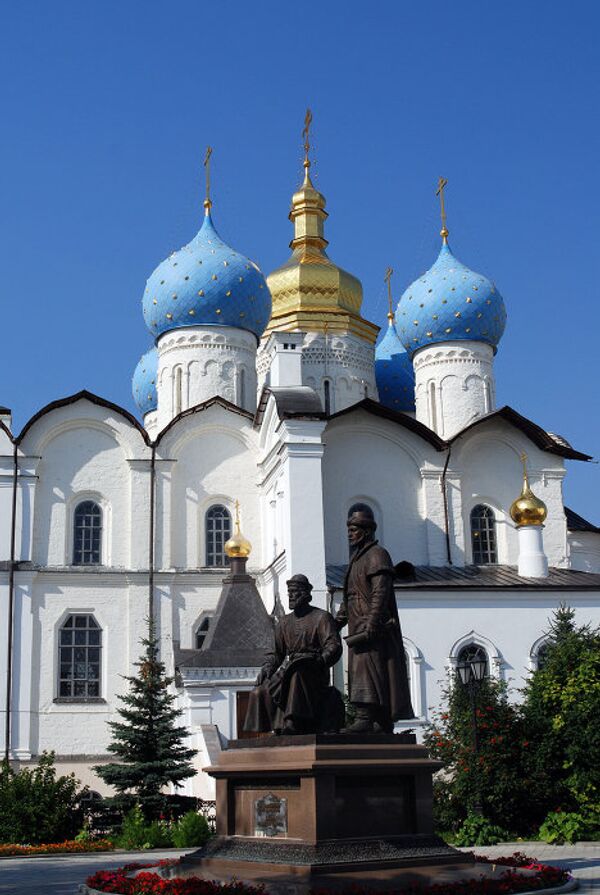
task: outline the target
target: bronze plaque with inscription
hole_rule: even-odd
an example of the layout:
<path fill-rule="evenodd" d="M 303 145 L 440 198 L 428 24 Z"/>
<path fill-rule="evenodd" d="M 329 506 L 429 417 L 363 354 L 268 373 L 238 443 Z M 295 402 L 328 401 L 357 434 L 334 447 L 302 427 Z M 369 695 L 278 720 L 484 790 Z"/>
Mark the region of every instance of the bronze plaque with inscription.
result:
<path fill-rule="evenodd" d="M 254 835 L 260 837 L 267 837 L 286 836 L 288 829 L 288 815 L 287 800 L 270 793 L 265 796 L 254 801 Z"/>

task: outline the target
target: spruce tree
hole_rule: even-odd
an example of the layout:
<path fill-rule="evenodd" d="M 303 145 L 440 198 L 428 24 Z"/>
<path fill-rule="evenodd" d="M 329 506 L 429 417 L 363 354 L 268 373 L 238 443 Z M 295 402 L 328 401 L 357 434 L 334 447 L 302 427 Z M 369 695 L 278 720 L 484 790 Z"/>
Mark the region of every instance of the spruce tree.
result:
<path fill-rule="evenodd" d="M 539 815 L 542 820 L 546 812 L 560 808 L 565 811 L 600 812 L 600 724 L 600 630 L 574 624 L 574 610 L 563 605 L 555 613 L 552 619 L 542 665 L 530 678 L 524 690 L 523 716 L 531 746 L 525 753 L 526 774 L 531 778 L 531 802 L 537 801 Z"/>
<path fill-rule="evenodd" d="M 121 721 L 108 722 L 114 737 L 107 750 L 119 760 L 105 765 L 96 766 L 94 770 L 105 783 L 115 788 L 120 795 L 134 795 L 147 820 L 158 816 L 165 807 L 165 798 L 162 791 L 168 784 L 179 784 L 196 773 L 190 762 L 197 751 L 184 746 L 187 730 L 175 724 L 182 712 L 173 706 L 176 697 L 169 689 L 174 679 L 167 676 L 164 664 L 159 658 L 159 645 L 155 633 L 153 622 L 148 622 L 148 637 L 141 640 L 144 651 L 136 665 L 138 674 L 124 678 L 129 684 L 129 692 L 118 697 L 122 704 L 118 711 Z"/>

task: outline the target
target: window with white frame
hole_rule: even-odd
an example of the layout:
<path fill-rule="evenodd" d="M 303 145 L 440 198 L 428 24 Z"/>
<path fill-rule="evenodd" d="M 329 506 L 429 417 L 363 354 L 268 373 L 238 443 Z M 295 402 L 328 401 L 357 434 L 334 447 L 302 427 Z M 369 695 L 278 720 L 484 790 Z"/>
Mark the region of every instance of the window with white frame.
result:
<path fill-rule="evenodd" d="M 224 505 L 214 505 L 208 509 L 205 518 L 205 565 L 211 567 L 223 567 L 229 565 L 229 559 L 224 552 L 224 545 L 231 536 L 231 515 Z"/>
<path fill-rule="evenodd" d="M 543 640 L 538 646 L 535 652 L 534 658 L 535 660 L 535 668 L 538 670 L 542 669 L 547 661 L 549 651 L 552 646 L 552 642 L 548 640 Z"/>
<path fill-rule="evenodd" d="M 472 551 L 472 562 L 477 565 L 494 564 L 498 562 L 495 518 L 492 508 L 480 503 L 471 510 L 470 519 Z"/>
<path fill-rule="evenodd" d="M 73 565 L 101 565 L 102 553 L 102 509 L 94 500 L 86 500 L 79 503 L 75 508 L 73 520 Z"/>
<path fill-rule="evenodd" d="M 84 699 L 89 698 L 97 698 L 101 696 L 101 665 L 102 631 L 92 614 L 70 614 L 59 630 L 58 661 L 58 696 L 62 698 Z"/>

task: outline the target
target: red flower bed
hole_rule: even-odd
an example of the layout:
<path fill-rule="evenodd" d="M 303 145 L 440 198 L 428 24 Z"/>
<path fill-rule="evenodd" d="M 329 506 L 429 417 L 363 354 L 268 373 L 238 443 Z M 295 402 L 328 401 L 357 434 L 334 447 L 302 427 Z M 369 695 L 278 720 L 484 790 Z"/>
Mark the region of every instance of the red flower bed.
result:
<path fill-rule="evenodd" d="M 493 879 L 482 877 L 461 882 L 430 885 L 415 884 L 399 890 L 386 890 L 386 895 L 507 895 L 561 886 L 570 879 L 570 873 L 562 869 L 541 864 L 521 853 L 515 853 L 512 857 L 490 858 L 478 856 L 477 862 L 509 867 L 534 870 L 536 875 L 523 875 L 509 868 L 499 877 Z M 163 879 L 155 872 L 148 872 L 148 868 L 158 866 L 154 864 L 130 864 L 113 871 L 100 871 L 87 879 L 88 887 L 107 893 L 117 893 L 121 895 L 266 895 L 265 886 L 254 887 L 238 881 L 224 884 L 198 877 Z M 375 889 L 350 886 L 347 891 L 353 895 L 378 895 Z M 334 895 L 333 891 L 325 889 L 313 890 L 312 895 Z M 139 871 L 136 876 L 129 876 L 131 871 Z M 158 862 L 163 866 L 171 862 Z"/>
<path fill-rule="evenodd" d="M 83 852 L 96 852 L 109 851 L 114 849 L 114 843 L 106 839 L 102 839 L 94 841 L 82 842 L 74 840 L 69 840 L 59 843 L 54 843 L 35 845 L 0 844 L 0 857 L 13 856 L 45 854 L 53 854 Z"/>
<path fill-rule="evenodd" d="M 106 893 L 118 893 L 118 895 L 266 895 L 264 886 L 251 886 L 237 881 L 227 884 L 221 884 L 215 881 L 197 877 L 164 879 L 154 872 L 147 872 L 147 868 L 177 863 L 169 860 L 150 864 L 130 864 L 113 871 L 100 871 L 86 879 L 87 887 Z M 134 876 L 128 875 L 134 871 L 140 871 Z"/>

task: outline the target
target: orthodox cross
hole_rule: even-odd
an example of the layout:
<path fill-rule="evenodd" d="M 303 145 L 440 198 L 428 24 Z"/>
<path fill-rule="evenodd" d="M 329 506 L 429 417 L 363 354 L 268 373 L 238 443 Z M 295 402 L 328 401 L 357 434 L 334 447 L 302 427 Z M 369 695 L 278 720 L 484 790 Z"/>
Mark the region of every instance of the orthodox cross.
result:
<path fill-rule="evenodd" d="M 206 197 L 204 203 L 204 208 L 210 209 L 212 203 L 210 199 L 210 159 L 213 151 L 212 147 L 208 146 L 206 150 L 205 156 L 203 164 L 205 168 L 206 178 Z"/>
<path fill-rule="evenodd" d="M 394 320 L 393 303 L 391 288 L 391 278 L 393 273 L 393 269 L 391 267 L 387 267 L 385 274 L 384 279 L 387 285 L 388 295 L 388 303 L 389 307 L 388 314 L 388 319 L 391 323 Z"/>
<path fill-rule="evenodd" d="M 308 168 L 310 165 L 309 157 L 308 156 L 310 148 L 310 127 L 313 117 L 310 108 L 307 108 L 304 121 L 304 127 L 302 133 L 304 140 L 303 146 L 305 154 L 304 167 Z"/>
<path fill-rule="evenodd" d="M 448 233 L 444 197 L 444 189 L 448 183 L 447 179 L 440 177 L 438 183 L 438 188 L 435 193 L 440 197 L 442 228 L 440 232 L 444 242 L 447 242 Z"/>
<path fill-rule="evenodd" d="M 239 513 L 239 500 L 236 499 L 235 504 L 235 520 L 236 532 L 239 531 L 240 526 Z"/>
<path fill-rule="evenodd" d="M 527 464 L 527 454 L 524 452 L 522 452 L 520 458 L 522 462 L 523 466 L 523 470 L 524 482 L 529 487 L 528 477 Z"/>

